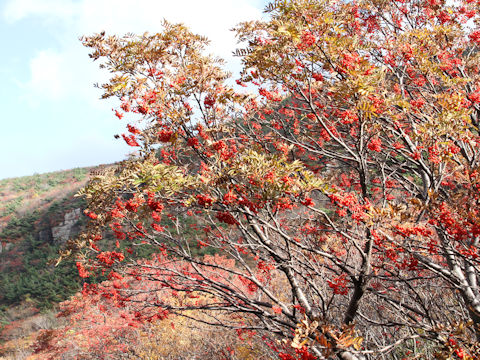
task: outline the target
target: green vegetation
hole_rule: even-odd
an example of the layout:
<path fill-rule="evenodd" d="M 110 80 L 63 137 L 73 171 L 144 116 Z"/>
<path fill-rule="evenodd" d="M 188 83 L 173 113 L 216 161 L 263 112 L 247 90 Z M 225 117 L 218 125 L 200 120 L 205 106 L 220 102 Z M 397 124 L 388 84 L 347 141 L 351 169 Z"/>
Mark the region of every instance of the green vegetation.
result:
<path fill-rule="evenodd" d="M 9 221 L 4 229 L 0 233 L 0 239 L 5 240 L 16 239 L 21 237 L 26 234 L 32 233 L 34 230 L 34 222 L 38 220 L 39 216 L 38 212 L 34 212 L 19 218 L 14 217 Z"/>
<path fill-rule="evenodd" d="M 79 289 L 80 281 L 75 265 L 73 261 L 64 261 L 56 268 L 49 263 L 56 258 L 59 247 L 52 245 L 43 243 L 39 240 L 36 240 L 32 235 L 28 235 L 21 243 L 19 247 L 21 255 L 17 263 L 18 266 L 17 271 L 4 271 L 0 276 L 0 287 L 3 290 L 0 296 L 0 305 L 7 306 L 18 304 L 27 299 L 31 299 L 41 309 L 49 308 L 54 304 L 66 299 L 75 293 Z"/>
<path fill-rule="evenodd" d="M 63 222 L 66 213 L 71 210 L 84 207 L 84 200 L 79 198 L 73 196 L 85 183 L 90 168 L 78 168 L 71 170 L 0 180 L 0 240 L 3 246 L 9 244 L 8 250 L 4 247 L 0 257 L 0 308 L 6 308 L 26 300 L 32 300 L 35 306 L 42 309 L 52 307 L 55 303 L 65 300 L 79 289 L 80 281 L 74 260 L 63 261 L 57 268 L 52 265 L 57 256 L 61 245 L 53 241 L 51 234 L 51 228 Z M 74 227 L 79 229 L 85 220 L 82 216 Z"/>
<path fill-rule="evenodd" d="M 10 190 L 17 193 L 30 190 L 40 193 L 46 192 L 63 184 L 71 182 L 80 182 L 85 180 L 90 168 L 77 168 L 71 170 L 61 171 L 42 174 L 36 174 L 29 176 L 15 178 L 11 178 L 0 180 L 0 192 L 5 192 L 5 190 Z"/>
<path fill-rule="evenodd" d="M 32 299 L 39 308 L 48 308 L 58 302 L 66 299 L 79 289 L 79 280 L 77 271 L 73 261 L 65 261 L 55 268 L 50 263 L 54 261 L 57 256 L 61 245 L 52 243 L 40 238 L 38 234 L 43 230 L 63 217 L 65 213 L 72 208 L 79 208 L 84 201 L 72 197 L 74 193 L 70 193 L 61 201 L 55 201 L 45 212 L 35 211 L 20 217 L 13 217 L 0 234 L 0 239 L 9 239 L 13 244 L 12 250 L 0 254 L 0 266 L 3 267 L 0 277 L 0 287 L 3 291 L 0 295 L 0 306 L 8 306 L 20 303 L 26 299 Z"/>

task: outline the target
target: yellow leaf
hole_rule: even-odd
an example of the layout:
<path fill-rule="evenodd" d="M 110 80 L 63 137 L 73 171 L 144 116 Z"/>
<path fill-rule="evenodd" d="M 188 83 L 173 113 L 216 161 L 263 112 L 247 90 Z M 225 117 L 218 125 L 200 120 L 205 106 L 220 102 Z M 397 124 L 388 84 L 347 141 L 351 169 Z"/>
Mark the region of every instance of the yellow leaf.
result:
<path fill-rule="evenodd" d="M 363 341 L 363 338 L 361 337 L 356 337 L 354 340 L 354 341 L 353 345 L 356 351 L 361 350 L 361 345 Z"/>

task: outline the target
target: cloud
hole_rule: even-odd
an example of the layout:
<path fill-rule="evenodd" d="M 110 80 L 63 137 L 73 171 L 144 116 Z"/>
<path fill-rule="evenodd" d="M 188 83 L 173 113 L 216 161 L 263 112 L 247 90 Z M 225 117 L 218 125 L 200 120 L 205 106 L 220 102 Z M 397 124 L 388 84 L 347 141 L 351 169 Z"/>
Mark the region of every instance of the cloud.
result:
<path fill-rule="evenodd" d="M 72 17 L 76 11 L 74 2 L 67 0 L 15 0 L 8 2 L 4 9 L 3 16 L 9 23 L 14 22 L 30 16 L 38 16 L 59 19 L 67 19 Z"/>
<path fill-rule="evenodd" d="M 159 30 L 162 19 L 166 19 L 171 22 L 181 22 L 192 28 L 196 32 L 209 37 L 215 44 L 215 51 L 221 54 L 228 54 L 235 47 L 234 36 L 228 31 L 238 22 L 260 17 L 261 11 L 249 1 L 227 0 L 210 0 L 206 1 L 190 0 L 164 1 L 138 0 L 134 3 L 129 0 L 106 0 L 102 1 L 92 0 L 83 0 L 82 3 L 79 24 L 83 31 L 91 32 L 103 30 L 110 32 L 120 33 L 129 31 L 142 33 L 146 31 L 154 32 Z"/>
<path fill-rule="evenodd" d="M 162 20 L 184 23 L 195 32 L 210 38 L 212 42 L 209 52 L 226 59 L 230 71 L 235 72 L 240 70 L 239 60 L 233 61 L 231 53 L 236 47 L 234 34 L 228 30 L 239 22 L 261 17 L 262 0 L 29 0 L 4 0 L 0 9 L 0 26 L 11 34 L 4 50 L 5 55 L 0 62 L 0 70 L 7 69 L 6 73 L 16 78 L 9 82 L 10 86 L 4 90 L 4 118 L 16 119 L 8 124 L 9 141 L 1 143 L 1 152 L 7 154 L 15 147 L 16 157 L 8 159 L 9 163 L 1 169 L 0 177 L 27 174 L 30 170 L 42 172 L 62 168 L 112 161 L 130 151 L 121 141 L 114 141 L 112 134 L 124 132 L 124 122 L 115 118 L 110 110 L 118 104 L 113 101 L 100 101 L 101 91 L 93 87 L 94 82 L 102 83 L 108 79 L 109 73 L 98 68 L 87 56 L 89 50 L 80 45 L 79 36 L 105 30 L 109 34 L 160 32 Z M 17 147 L 18 139 L 22 139 L 25 146 Z M 30 136 L 25 140 L 25 128 Z M 29 44 L 19 48 L 18 43 Z"/>
<path fill-rule="evenodd" d="M 39 52 L 30 62 L 30 66 L 31 78 L 29 82 L 25 84 L 26 90 L 36 95 L 35 97 L 41 94 L 41 95 L 54 100 L 60 99 L 65 92 L 65 89 L 68 81 L 65 77 L 65 56 L 52 50 L 45 50 Z"/>
<path fill-rule="evenodd" d="M 85 96 L 96 101 L 99 95 L 98 91 L 92 88 L 92 83 L 105 75 L 100 73 L 87 57 L 87 50 L 83 49 L 78 40 L 79 36 L 105 30 L 109 33 L 123 34 L 129 32 L 139 33 L 160 31 L 163 18 L 171 22 L 183 22 L 194 31 L 211 39 L 209 51 L 227 60 L 229 70 L 235 73 L 240 70 L 240 62 L 231 55 L 236 46 L 234 34 L 229 30 L 239 22 L 261 16 L 261 10 L 254 0 L 209 0 L 205 1 L 189 0 L 164 1 L 160 0 L 83 0 L 78 1 L 64 0 L 11 0 L 4 9 L 4 17 L 10 22 L 31 18 L 37 18 L 44 21 L 44 25 L 55 39 L 56 47 L 39 51 L 30 61 L 30 79 L 21 86 L 30 94 L 24 94 L 36 104 L 41 99 L 56 101 L 72 96 Z"/>
<path fill-rule="evenodd" d="M 13 22 L 32 17 L 53 20 L 49 25 L 57 27 L 63 24 L 67 33 L 76 37 L 82 34 L 103 31 L 118 33 L 133 32 L 142 33 L 146 31 L 154 32 L 159 30 L 161 22 L 164 18 L 171 22 L 182 22 L 197 32 L 208 36 L 221 47 L 214 48 L 219 52 L 223 52 L 227 49 L 233 47 L 235 43 L 225 43 L 234 37 L 228 30 L 233 27 L 236 23 L 261 16 L 259 0 L 208 0 L 204 1 L 192 0 L 178 0 L 174 1 L 156 0 L 138 0 L 134 2 L 130 0 L 82 0 L 78 1 L 66 0 L 10 0 L 4 8 L 3 15 L 8 22 Z"/>

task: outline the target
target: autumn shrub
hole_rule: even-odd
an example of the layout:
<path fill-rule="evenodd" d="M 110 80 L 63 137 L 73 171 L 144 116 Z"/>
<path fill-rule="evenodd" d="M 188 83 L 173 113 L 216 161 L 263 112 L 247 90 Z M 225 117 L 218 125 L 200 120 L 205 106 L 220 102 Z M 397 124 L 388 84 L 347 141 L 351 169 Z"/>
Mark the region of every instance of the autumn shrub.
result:
<path fill-rule="evenodd" d="M 61 357 L 84 359 L 116 359 L 120 358 L 169 359 L 212 358 L 212 354 L 217 353 L 219 359 L 235 354 L 238 359 L 268 358 L 270 352 L 259 335 L 254 331 L 246 331 L 234 324 L 254 323 L 247 317 L 233 314 L 229 315 L 215 309 L 223 302 L 213 294 L 209 296 L 178 284 L 177 290 L 173 290 L 165 286 L 176 271 L 189 272 L 190 264 L 182 262 L 166 262 L 158 254 L 151 260 L 139 260 L 137 266 L 142 266 L 144 271 L 140 274 L 137 269 L 127 270 L 123 276 L 113 271 L 109 274 L 109 280 L 99 284 L 91 284 L 85 283 L 83 292 L 61 304 L 58 316 L 64 319 L 64 327 L 40 331 L 33 347 L 36 359 L 53 359 Z M 205 255 L 203 260 L 207 263 L 233 267 L 233 261 L 218 255 L 213 256 Z M 231 330 L 221 329 L 214 325 L 219 321 L 232 323 Z M 220 283 L 231 283 L 220 271 L 215 279 Z M 238 279 L 232 282 L 239 288 L 247 287 Z M 203 313 L 193 309 L 199 306 L 210 311 Z M 193 310 L 183 311 L 176 316 L 176 309 L 189 309 Z M 150 304 L 148 310 L 143 306 L 146 301 Z"/>

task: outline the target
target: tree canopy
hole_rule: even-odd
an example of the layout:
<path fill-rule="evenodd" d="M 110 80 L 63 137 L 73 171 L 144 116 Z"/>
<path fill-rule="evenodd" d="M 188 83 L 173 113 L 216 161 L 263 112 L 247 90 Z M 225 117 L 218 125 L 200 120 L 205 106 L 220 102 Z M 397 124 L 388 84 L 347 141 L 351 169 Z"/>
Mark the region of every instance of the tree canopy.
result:
<path fill-rule="evenodd" d="M 149 321 L 175 314 L 194 317 L 193 308 L 203 313 L 198 321 L 247 333 L 259 333 L 271 341 L 285 339 L 284 347 L 272 342 L 282 359 L 476 358 L 480 353 L 479 237 L 480 233 L 479 195 L 480 33 L 479 0 L 314 0 L 273 1 L 266 9 L 268 20 L 241 23 L 235 29 L 242 47 L 236 51 L 244 67 L 239 79 L 231 80 L 221 60 L 205 54 L 207 39 L 192 33 L 183 25 L 166 23 L 159 34 L 108 36 L 103 33 L 82 38 L 84 45 L 92 49 L 91 57 L 113 74 L 111 80 L 102 86 L 104 98 L 117 97 L 120 102 L 115 116 L 130 120 L 123 138 L 136 151 L 129 159 L 93 178 L 83 192 L 88 201 L 89 231 L 69 244 L 84 259 L 77 264 L 82 277 L 100 271 L 110 275 L 110 286 L 85 285 L 84 293 L 100 293 L 135 312 L 135 321 Z M 154 246 L 158 254 L 150 261 L 129 261 L 129 253 L 146 243 Z M 101 242 L 106 228 L 116 236 L 116 244 Z M 164 291 L 179 297 L 178 302 L 162 301 Z M 132 276 L 146 286 L 128 286 Z M 201 248 L 209 249 L 210 255 L 199 255 Z"/>

